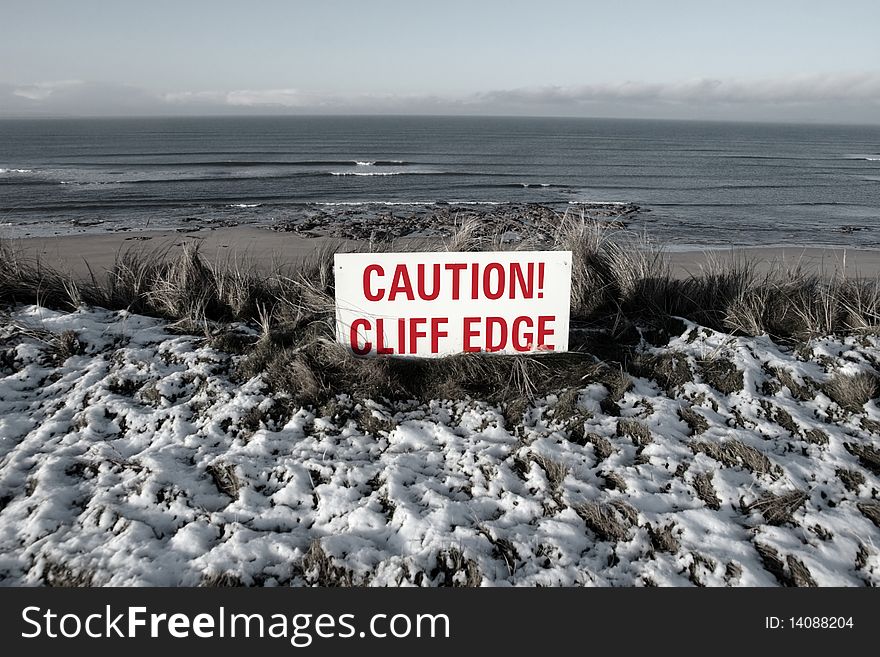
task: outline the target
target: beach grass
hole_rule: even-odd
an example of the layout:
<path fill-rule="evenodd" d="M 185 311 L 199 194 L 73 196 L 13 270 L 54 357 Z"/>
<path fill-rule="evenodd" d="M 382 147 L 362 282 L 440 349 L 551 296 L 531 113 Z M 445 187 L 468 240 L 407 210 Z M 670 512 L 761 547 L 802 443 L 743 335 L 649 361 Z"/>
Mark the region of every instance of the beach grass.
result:
<path fill-rule="evenodd" d="M 369 250 L 475 250 L 547 248 L 573 252 L 570 353 L 512 356 L 466 354 L 427 361 L 356 357 L 334 339 L 333 253 L 343 246 L 325 243 L 298 266 L 258 267 L 256 261 L 239 258 L 207 259 L 193 243 L 180 250 L 132 248 L 120 251 L 108 272 L 78 280 L 37 259 L 25 257 L 9 244 L 0 243 L 0 304 L 35 304 L 62 310 L 94 306 L 168 319 L 181 332 L 203 334 L 210 344 L 248 356 L 238 366 L 243 379 L 261 374 L 272 387 L 289 394 L 297 403 L 319 403 L 341 392 L 374 397 L 431 399 L 469 396 L 495 401 L 510 401 L 607 378 L 609 370 L 624 368 L 637 375 L 675 363 L 649 363 L 634 350 L 643 341 L 659 346 L 684 331 L 679 317 L 709 329 L 742 336 L 766 335 L 781 343 L 796 344 L 816 337 L 874 332 L 880 327 L 880 279 L 849 278 L 781 267 L 761 272 L 755 262 L 742 258 L 715 263 L 701 273 L 681 278 L 672 275 L 663 250 L 645 240 L 570 213 L 555 224 L 535 230 L 541 241 L 523 240 L 512 245 L 475 222 L 465 223 L 447 240 L 368 243 Z M 863 398 L 866 382 L 841 382 L 829 388 L 829 395 Z M 243 323 L 259 330 L 258 337 L 235 330 Z M 674 370 L 653 372 L 662 379 L 676 376 Z"/>

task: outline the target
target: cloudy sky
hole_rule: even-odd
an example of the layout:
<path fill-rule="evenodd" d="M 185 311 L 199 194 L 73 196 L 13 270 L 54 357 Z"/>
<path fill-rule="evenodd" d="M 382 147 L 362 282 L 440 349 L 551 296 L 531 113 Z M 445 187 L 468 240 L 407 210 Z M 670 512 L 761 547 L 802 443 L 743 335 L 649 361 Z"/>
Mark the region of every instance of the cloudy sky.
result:
<path fill-rule="evenodd" d="M 309 113 L 497 114 L 852 122 L 880 123 L 880 3 L 875 0 L 604 1 L 572 0 L 323 0 L 319 1 L 131 0 L 0 0 L 0 116 Z"/>

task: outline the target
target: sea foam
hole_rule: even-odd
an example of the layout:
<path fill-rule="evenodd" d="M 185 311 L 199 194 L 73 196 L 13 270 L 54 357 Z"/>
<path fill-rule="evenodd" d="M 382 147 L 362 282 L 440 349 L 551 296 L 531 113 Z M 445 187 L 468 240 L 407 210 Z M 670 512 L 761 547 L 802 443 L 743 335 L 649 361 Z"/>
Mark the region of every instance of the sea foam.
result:
<path fill-rule="evenodd" d="M 351 171 L 337 172 L 330 172 L 330 175 L 337 176 L 385 176 L 430 174 L 434 172 L 420 171 L 377 171 L 365 172 Z"/>

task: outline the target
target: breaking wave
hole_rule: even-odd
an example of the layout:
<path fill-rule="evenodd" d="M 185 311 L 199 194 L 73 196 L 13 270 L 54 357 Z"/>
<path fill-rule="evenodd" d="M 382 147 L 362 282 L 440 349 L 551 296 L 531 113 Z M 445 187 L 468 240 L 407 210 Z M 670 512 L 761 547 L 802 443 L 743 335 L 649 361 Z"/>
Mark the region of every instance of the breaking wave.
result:
<path fill-rule="evenodd" d="M 330 173 L 330 175 L 337 176 L 385 176 L 408 175 L 439 175 L 443 172 L 411 171 L 372 171 L 368 172 L 350 171 L 335 171 Z"/>

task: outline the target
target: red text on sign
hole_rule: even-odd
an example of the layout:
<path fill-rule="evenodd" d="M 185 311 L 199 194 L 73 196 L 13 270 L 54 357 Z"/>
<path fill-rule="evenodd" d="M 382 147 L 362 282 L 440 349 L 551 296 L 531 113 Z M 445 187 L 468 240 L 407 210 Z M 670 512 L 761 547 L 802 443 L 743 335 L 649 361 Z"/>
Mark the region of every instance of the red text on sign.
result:
<path fill-rule="evenodd" d="M 413 355 L 426 352 L 437 354 L 443 351 L 441 341 L 449 336 L 449 319 L 445 317 L 412 317 L 392 319 L 380 318 L 375 319 L 359 318 L 352 321 L 349 332 L 349 341 L 352 351 L 359 356 L 374 353 L 378 355 Z M 503 317 L 493 316 L 482 317 L 472 316 L 463 318 L 464 352 L 495 352 L 507 350 L 526 352 L 537 350 L 553 351 L 555 330 L 553 326 L 557 316 L 551 315 L 532 316 L 522 315 L 509 320 Z"/>
<path fill-rule="evenodd" d="M 378 264 L 367 265 L 364 269 L 362 278 L 363 294 L 368 301 L 431 301 L 446 293 L 453 300 L 461 300 L 463 294 L 470 299 L 543 299 L 545 262 L 505 263 L 494 262 L 482 266 L 478 263 L 417 264 L 413 265 L 398 264 L 389 275 L 383 266 Z"/>

